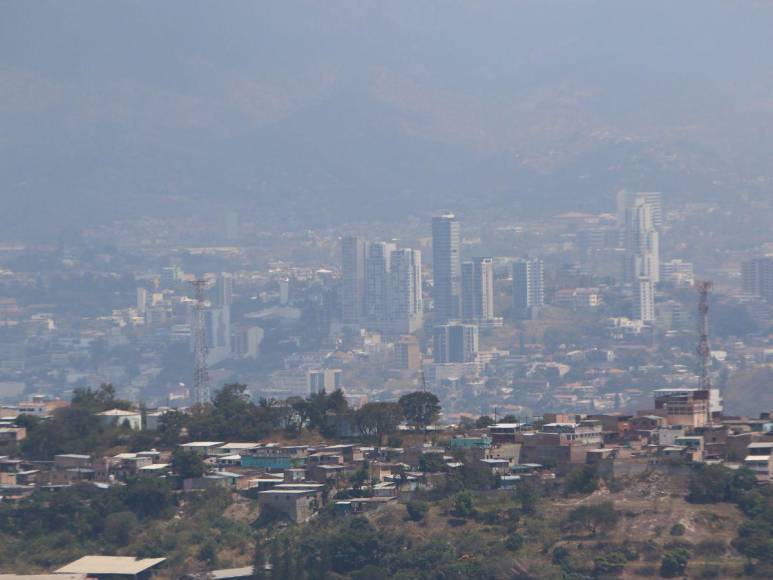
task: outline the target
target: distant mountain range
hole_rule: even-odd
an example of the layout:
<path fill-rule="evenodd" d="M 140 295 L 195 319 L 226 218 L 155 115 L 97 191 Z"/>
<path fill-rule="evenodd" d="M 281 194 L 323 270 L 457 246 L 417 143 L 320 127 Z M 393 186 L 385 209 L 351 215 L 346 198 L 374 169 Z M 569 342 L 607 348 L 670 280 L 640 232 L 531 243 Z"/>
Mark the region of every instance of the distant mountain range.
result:
<path fill-rule="evenodd" d="M 529 212 L 610 208 L 616 189 L 659 189 L 677 197 L 709 198 L 745 190 L 769 196 L 773 169 L 773 11 L 771 3 L 710 0 L 623 2 L 613 0 L 248 2 L 209 3 L 185 0 L 145 3 L 79 1 L 7 3 L 0 24 L 0 217 L 5 237 L 47 236 L 67 227 L 150 213 L 210 211 L 213 206 L 265 205 L 267 220 L 292 218 L 300 223 L 316 224 L 377 217 L 401 219 L 410 214 L 450 207 L 492 206 Z"/>

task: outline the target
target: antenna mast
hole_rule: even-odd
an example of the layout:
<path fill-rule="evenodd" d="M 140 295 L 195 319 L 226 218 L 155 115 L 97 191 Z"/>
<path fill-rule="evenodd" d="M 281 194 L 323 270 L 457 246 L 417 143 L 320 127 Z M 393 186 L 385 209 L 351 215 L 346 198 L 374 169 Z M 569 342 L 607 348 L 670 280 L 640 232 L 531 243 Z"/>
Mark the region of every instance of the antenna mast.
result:
<path fill-rule="evenodd" d="M 206 340 L 204 320 L 204 292 L 206 281 L 202 279 L 197 279 L 191 282 L 195 290 L 195 299 L 196 301 L 194 315 L 194 354 L 195 364 L 193 388 L 193 404 L 204 404 L 210 402 L 210 388 L 207 364 L 208 349 Z"/>
<path fill-rule="evenodd" d="M 714 284 L 708 280 L 700 280 L 695 282 L 695 286 L 699 294 L 699 340 L 697 349 L 697 353 L 700 359 L 700 387 L 708 390 L 711 386 L 711 380 L 709 372 L 709 367 L 711 359 L 711 352 L 709 342 L 709 335 L 708 314 L 709 310 L 708 295 Z"/>

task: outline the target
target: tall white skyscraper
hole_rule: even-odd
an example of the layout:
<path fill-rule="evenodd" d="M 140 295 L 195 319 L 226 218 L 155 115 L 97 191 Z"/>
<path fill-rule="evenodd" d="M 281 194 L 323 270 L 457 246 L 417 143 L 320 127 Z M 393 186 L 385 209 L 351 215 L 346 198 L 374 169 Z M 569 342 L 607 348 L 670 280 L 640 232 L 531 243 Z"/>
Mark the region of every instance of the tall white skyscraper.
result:
<path fill-rule="evenodd" d="M 350 324 L 361 322 L 365 312 L 366 274 L 366 244 L 363 239 L 355 236 L 343 237 L 341 244 L 342 264 L 342 286 L 341 296 L 342 322 Z"/>
<path fill-rule="evenodd" d="M 390 283 L 388 295 L 389 303 L 389 309 L 388 316 L 392 332 L 405 334 L 414 332 L 422 327 L 423 319 L 422 278 L 421 267 L 421 252 L 413 249 L 398 249 L 391 252 L 390 275 Z"/>
<path fill-rule="evenodd" d="M 374 242 L 368 244 L 366 262 L 366 289 L 365 300 L 368 323 L 376 326 L 389 320 L 389 296 L 391 261 L 392 252 L 396 250 L 396 244 L 385 242 Z"/>
<path fill-rule="evenodd" d="M 644 198 L 635 196 L 631 205 L 625 211 L 625 246 L 624 283 L 634 283 L 641 277 L 647 278 L 654 284 L 658 283 L 660 278 L 659 239 L 659 233 L 654 224 L 652 205 Z"/>
<path fill-rule="evenodd" d="M 516 259 L 512 265 L 513 303 L 513 316 L 517 319 L 529 319 L 535 317 L 544 303 L 544 265 L 541 259 Z"/>
<path fill-rule="evenodd" d="M 461 242 L 460 225 L 454 214 L 450 214 L 434 217 L 432 221 L 432 235 L 433 245 L 434 315 L 436 323 L 461 318 L 461 273 L 460 250 Z"/>
<path fill-rule="evenodd" d="M 645 277 L 640 277 L 634 285 L 633 308 L 633 314 L 635 319 L 648 323 L 654 322 L 656 317 L 655 312 L 655 298 L 654 285 L 652 281 Z"/>
<path fill-rule="evenodd" d="M 470 321 L 491 321 L 494 317 L 493 282 L 493 259 L 489 257 L 479 257 L 462 263 L 462 319 Z"/>

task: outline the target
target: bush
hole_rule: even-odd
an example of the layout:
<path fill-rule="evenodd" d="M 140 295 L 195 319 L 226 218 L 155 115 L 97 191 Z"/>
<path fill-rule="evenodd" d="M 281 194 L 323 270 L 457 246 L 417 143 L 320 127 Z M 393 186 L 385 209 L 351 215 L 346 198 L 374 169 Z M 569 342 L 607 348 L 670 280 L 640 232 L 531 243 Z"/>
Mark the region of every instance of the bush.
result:
<path fill-rule="evenodd" d="M 452 512 L 454 516 L 462 518 L 466 517 L 470 517 L 474 515 L 475 511 L 472 494 L 468 491 L 461 491 L 454 496 L 454 502 Z"/>
<path fill-rule="evenodd" d="M 674 548 L 665 553 L 661 562 L 660 573 L 661 576 L 667 578 L 675 577 L 684 575 L 690 558 L 690 552 L 684 548 Z"/>
<path fill-rule="evenodd" d="M 427 514 L 429 509 L 429 505 L 427 502 L 419 500 L 412 500 L 407 503 L 406 507 L 408 515 L 411 520 L 416 522 L 424 520 Z"/>
<path fill-rule="evenodd" d="M 598 479 L 595 468 L 589 465 L 584 465 L 573 470 L 568 474 L 565 481 L 564 492 L 568 495 L 577 493 L 582 494 L 588 494 L 594 492 L 598 486 Z"/>
<path fill-rule="evenodd" d="M 520 533 L 514 532 L 508 535 L 505 541 L 505 546 L 509 551 L 516 552 L 521 549 L 521 548 L 525 542 L 524 538 Z"/>
<path fill-rule="evenodd" d="M 684 525 L 680 523 L 675 523 L 672 527 L 670 531 L 670 535 L 673 536 L 682 536 L 686 533 L 686 529 Z"/>
<path fill-rule="evenodd" d="M 603 577 L 620 575 L 624 570 L 627 560 L 626 556 L 621 552 L 615 551 L 609 553 L 594 560 L 594 575 Z"/>

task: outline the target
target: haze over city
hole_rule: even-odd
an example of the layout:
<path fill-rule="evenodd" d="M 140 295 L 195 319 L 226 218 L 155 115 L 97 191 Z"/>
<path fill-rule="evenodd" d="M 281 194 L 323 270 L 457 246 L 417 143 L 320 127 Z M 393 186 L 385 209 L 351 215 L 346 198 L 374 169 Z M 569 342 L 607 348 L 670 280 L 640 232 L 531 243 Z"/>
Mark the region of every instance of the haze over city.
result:
<path fill-rule="evenodd" d="M 758 1 L 469 0 L 277 2 L 0 0 L 0 579 L 398 579 L 771 578 L 773 572 L 773 3 Z"/>

